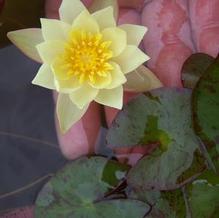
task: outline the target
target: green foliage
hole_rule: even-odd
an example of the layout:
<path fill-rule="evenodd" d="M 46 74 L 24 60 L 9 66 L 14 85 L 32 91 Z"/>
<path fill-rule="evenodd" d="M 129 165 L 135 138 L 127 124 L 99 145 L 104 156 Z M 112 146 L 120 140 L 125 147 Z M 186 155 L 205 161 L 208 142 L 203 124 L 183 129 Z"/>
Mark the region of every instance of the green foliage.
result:
<path fill-rule="evenodd" d="M 50 180 L 43 188 L 37 199 L 35 213 L 36 218 L 53 218 L 68 217 L 83 218 L 87 217 L 102 218 L 109 218 L 113 217 L 118 218 L 142 218 L 150 210 L 148 205 L 138 200 L 126 199 L 121 199 L 115 195 L 113 199 L 110 199 L 108 192 L 119 184 L 119 178 L 117 184 L 115 182 L 118 172 L 123 172 L 124 176 L 127 168 L 117 162 L 113 162 L 101 157 L 84 158 L 84 157 L 73 162 L 57 173 L 55 177 Z M 110 175 L 106 179 L 106 172 Z"/>
<path fill-rule="evenodd" d="M 196 84 L 201 76 L 210 65 L 211 64 L 213 63 L 214 59 L 214 58 L 206 54 L 202 53 L 195 53 L 197 54 L 192 54 L 185 62 L 182 68 L 182 80 L 185 88 L 194 88 Z"/>
<path fill-rule="evenodd" d="M 216 180 L 218 182 L 219 177 L 217 175 L 213 174 L 209 171 L 207 171 L 204 177 L 203 175 L 191 184 L 187 185 L 189 202 L 190 204 L 192 217 L 205 218 L 218 218 L 219 210 L 219 183 L 215 183 Z M 211 181 L 215 181 L 212 184 Z"/>
<path fill-rule="evenodd" d="M 139 96 L 133 100 L 120 112 L 109 131 L 107 138 L 108 143 L 112 146 L 117 147 L 127 146 L 128 141 L 132 145 L 139 145 L 146 146 L 152 143 L 157 143 L 158 147 L 156 151 L 149 156 L 147 156 L 142 159 L 132 168 L 128 174 L 128 184 L 135 187 L 143 187 L 146 189 L 166 190 L 178 187 L 177 178 L 186 170 L 190 167 L 193 161 L 193 154 L 196 149 L 198 149 L 198 142 L 191 126 L 191 108 L 189 103 L 191 98 L 191 91 L 184 89 L 178 89 L 162 88 Z M 193 172 L 192 177 L 196 172 Z M 186 176 L 184 179 L 188 179 Z"/>
<path fill-rule="evenodd" d="M 209 154 L 218 173 L 219 171 L 219 113 L 219 56 L 208 68 L 202 76 L 198 83 L 193 92 L 193 97 L 192 102 L 193 110 L 194 128 L 197 135 L 199 136 L 206 147 Z"/>

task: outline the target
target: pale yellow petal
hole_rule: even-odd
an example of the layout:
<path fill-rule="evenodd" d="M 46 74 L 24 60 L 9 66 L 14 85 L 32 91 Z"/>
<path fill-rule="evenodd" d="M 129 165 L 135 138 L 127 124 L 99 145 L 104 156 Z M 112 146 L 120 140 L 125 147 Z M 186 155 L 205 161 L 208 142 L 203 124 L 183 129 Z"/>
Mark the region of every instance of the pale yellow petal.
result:
<path fill-rule="evenodd" d="M 86 105 L 90 103 L 90 102 L 94 100 L 94 99 L 97 95 L 99 90 L 97 89 L 95 89 L 88 85 L 83 85 L 83 86 L 76 90 L 70 94 L 70 98 L 75 105 L 81 109 Z"/>
<path fill-rule="evenodd" d="M 102 31 L 103 37 L 103 39 L 107 41 L 111 41 L 112 42 L 109 48 L 113 51 L 113 57 L 115 57 L 119 55 L 123 52 L 127 45 L 127 35 L 125 31 L 121 29 L 116 27 L 111 27 L 113 28 L 107 28 Z"/>
<path fill-rule="evenodd" d="M 17 46 L 23 53 L 32 59 L 38 62 L 42 63 L 42 61 L 37 51 L 36 46 L 36 45 L 41 43 L 44 41 L 43 38 L 42 34 L 41 29 L 33 28 L 31 29 L 27 29 L 12 31 L 7 33 L 7 35 L 11 42 Z"/>
<path fill-rule="evenodd" d="M 66 67 L 66 63 L 62 60 L 64 59 L 57 58 L 56 57 L 52 63 L 51 62 L 51 67 L 54 74 L 57 80 L 65 80 L 65 81 L 70 79 L 73 76 L 68 73 L 69 69 L 67 65 Z"/>
<path fill-rule="evenodd" d="M 120 65 L 121 69 L 124 74 L 128 73 L 134 70 L 148 60 L 149 60 L 149 57 L 143 52 L 138 48 L 137 47 L 132 45 L 128 45 L 122 53 L 117 57 L 113 58 L 113 62 L 114 61 Z"/>
<path fill-rule="evenodd" d="M 114 17 L 113 14 L 113 9 L 112 7 L 109 7 L 105 8 L 94 13 L 92 15 L 98 23 L 99 26 L 101 30 L 102 30 L 109 27 L 114 27 L 116 26 L 116 22 Z"/>
<path fill-rule="evenodd" d="M 53 19 L 49 19 L 41 18 L 42 34 L 45 40 L 58 40 L 65 41 L 68 37 L 69 33 L 71 29 L 71 25 L 66 23 L 59 20 Z"/>
<path fill-rule="evenodd" d="M 138 25 L 126 24 L 122 24 L 124 25 L 120 25 L 119 28 L 123 29 L 127 34 L 127 44 L 134 45 L 138 46 L 143 38 L 147 30 L 147 28 L 143 26 Z"/>
<path fill-rule="evenodd" d="M 105 8 L 111 6 L 113 9 L 115 21 L 116 19 L 116 22 L 118 18 L 118 14 L 119 8 L 117 0 L 93 0 L 93 2 L 90 8 L 89 7 L 89 11 L 93 13 L 97 11 Z"/>
<path fill-rule="evenodd" d="M 34 79 L 33 78 L 32 84 L 37 85 L 50 89 L 55 89 L 54 78 L 54 76 L 49 65 L 45 64 L 43 64 L 40 68 L 37 74 Z"/>
<path fill-rule="evenodd" d="M 124 85 L 124 87 L 125 91 L 138 92 L 143 92 L 158 88 L 162 87 L 163 86 L 159 79 L 153 74 L 153 72 L 143 65 L 142 65 L 132 72 L 126 75 L 127 81 Z"/>
<path fill-rule="evenodd" d="M 56 106 L 57 115 L 60 126 L 61 131 L 62 133 L 66 133 L 70 128 L 71 126 L 81 119 L 84 114 L 86 111 L 89 105 L 87 105 L 82 109 L 80 109 L 75 105 L 73 103 L 70 99 L 69 95 L 65 94 L 59 94 L 57 102 L 57 108 Z"/>
<path fill-rule="evenodd" d="M 63 0 L 61 5 L 59 9 L 59 11 L 60 19 L 64 22 L 71 24 L 72 24 L 74 20 L 82 11 L 87 10 L 86 8 L 80 0 Z"/>
<path fill-rule="evenodd" d="M 91 32 L 89 33 L 94 33 L 94 34 L 99 32 L 99 26 L 97 22 L 88 11 L 83 11 L 74 21 L 72 26 L 74 30 L 75 29 L 80 29 L 84 31 Z"/>
<path fill-rule="evenodd" d="M 59 80 L 59 81 L 55 79 L 55 86 L 57 91 L 61 93 L 69 94 L 76 90 L 76 89 L 80 88 L 80 85 L 78 81 L 73 78 L 72 78 L 68 80 Z"/>
<path fill-rule="evenodd" d="M 109 63 L 113 66 L 113 70 L 109 73 L 111 73 L 112 80 L 109 86 L 106 87 L 106 89 L 113 89 L 117 87 L 122 85 L 123 84 L 127 81 L 125 76 L 123 72 L 122 72 L 120 67 L 117 63 L 113 62 L 111 62 Z"/>
<path fill-rule="evenodd" d="M 106 89 L 100 90 L 96 98 L 95 97 L 95 101 L 101 104 L 115 108 L 120 109 L 122 108 L 123 102 L 123 88 L 124 87 L 120 86 L 114 89 Z"/>
<path fill-rule="evenodd" d="M 64 67 L 63 66 L 64 63 L 59 59 L 55 59 L 55 61 L 51 64 L 51 68 L 55 77 L 55 83 L 56 89 L 58 92 L 65 93 L 70 93 L 81 86 L 78 80 L 75 76 L 69 75 L 67 69 Z"/>
<path fill-rule="evenodd" d="M 37 45 L 37 49 L 40 56 L 44 63 L 50 64 L 56 59 L 58 55 L 62 54 L 64 52 L 65 44 L 63 41 L 57 41 L 53 40 L 55 41 L 51 41 L 40 43 L 42 44 Z"/>

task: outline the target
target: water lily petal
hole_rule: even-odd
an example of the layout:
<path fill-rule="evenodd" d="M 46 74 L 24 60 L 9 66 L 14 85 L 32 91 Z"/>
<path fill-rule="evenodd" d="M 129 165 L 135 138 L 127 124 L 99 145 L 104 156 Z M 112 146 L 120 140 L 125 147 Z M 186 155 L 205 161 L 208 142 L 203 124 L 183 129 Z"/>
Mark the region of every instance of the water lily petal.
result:
<path fill-rule="evenodd" d="M 68 35 L 71 29 L 71 25 L 66 23 L 59 20 L 53 19 L 49 19 L 41 18 L 42 34 L 44 38 L 44 40 L 61 40 L 65 41 L 68 37 Z"/>
<path fill-rule="evenodd" d="M 33 78 L 32 84 L 38 85 L 49 89 L 55 89 L 54 78 L 54 76 L 49 65 L 45 64 L 43 64 L 40 68 L 37 74 L 34 79 Z"/>
<path fill-rule="evenodd" d="M 72 26 L 74 30 L 75 29 L 81 29 L 88 32 L 93 33 L 94 33 L 94 34 L 99 32 L 99 26 L 97 22 L 93 16 L 87 11 L 83 11 L 74 21 Z"/>
<path fill-rule="evenodd" d="M 81 86 L 77 78 L 74 77 L 76 76 L 69 75 L 66 68 L 62 67 L 64 66 L 62 65 L 66 63 L 62 63 L 60 59 L 55 59 L 55 61 L 51 64 L 51 68 L 55 77 L 55 82 L 56 90 L 62 93 L 70 93 L 77 89 Z"/>
<path fill-rule="evenodd" d="M 66 133 L 71 126 L 78 121 L 79 121 L 86 111 L 89 105 L 86 105 L 83 109 L 79 109 L 70 99 L 69 95 L 65 94 L 59 94 L 57 102 L 57 108 L 56 106 L 57 116 L 59 121 L 60 127 L 62 133 Z"/>
<path fill-rule="evenodd" d="M 127 91 L 134 92 L 143 92 L 158 88 L 162 87 L 163 86 L 159 79 L 153 74 L 153 72 L 143 65 L 142 65 L 132 72 L 126 75 L 127 81 L 124 85 L 124 89 Z"/>
<path fill-rule="evenodd" d="M 113 9 L 112 7 L 109 7 L 105 8 L 94 13 L 92 15 L 98 23 L 101 30 L 102 30 L 109 27 L 114 27 L 116 26 L 116 22 L 113 14 Z"/>
<path fill-rule="evenodd" d="M 123 88 L 124 87 L 120 86 L 114 89 L 106 89 L 100 90 L 96 98 L 95 97 L 95 101 L 101 104 L 112 107 L 119 109 L 121 109 L 123 104 Z"/>
<path fill-rule="evenodd" d="M 59 9 L 59 13 L 60 19 L 64 22 L 71 24 L 74 20 L 82 11 L 87 10 L 83 3 L 79 0 L 63 0 L 61 5 Z"/>
<path fill-rule="evenodd" d="M 83 86 L 76 90 L 70 94 L 70 98 L 75 105 L 81 109 L 86 105 L 90 103 L 90 102 L 94 100 L 94 99 L 97 95 L 99 91 L 98 89 L 95 89 L 88 85 L 83 85 Z"/>
<path fill-rule="evenodd" d="M 81 85 L 79 83 L 76 79 L 75 80 L 73 76 L 72 78 L 71 78 L 68 80 L 57 80 L 55 77 L 55 86 L 57 91 L 61 93 L 69 94 L 76 90 L 76 89 L 80 88 Z"/>
<path fill-rule="evenodd" d="M 36 46 L 38 44 L 39 44 L 44 41 L 43 38 L 42 34 L 41 29 L 35 28 L 30 28 L 32 29 L 27 29 L 12 31 L 7 33 L 7 35 L 11 42 L 17 46 L 23 53 L 32 59 L 40 63 L 42 63 L 42 61 L 37 51 Z"/>
<path fill-rule="evenodd" d="M 67 64 L 62 60 L 64 59 L 57 58 L 51 63 L 51 67 L 54 74 L 57 80 L 65 80 L 65 81 L 70 79 L 72 76 L 68 74 L 68 68 L 64 66 Z"/>
<path fill-rule="evenodd" d="M 113 69 L 111 73 L 112 79 L 112 81 L 110 85 L 105 88 L 107 89 L 113 89 L 125 83 L 127 80 L 124 74 L 121 70 L 120 66 L 116 63 L 114 62 L 110 62 L 110 63 L 113 67 Z"/>
<path fill-rule="evenodd" d="M 62 41 L 57 41 L 53 40 L 55 41 L 50 41 L 44 42 L 38 45 L 37 44 L 37 49 L 41 58 L 42 59 L 44 63 L 50 64 L 55 60 L 57 56 L 63 52 L 65 47 L 65 43 Z"/>
<path fill-rule="evenodd" d="M 137 47 L 132 45 L 128 45 L 122 53 L 117 57 L 113 58 L 113 62 L 114 61 L 120 65 L 121 69 L 124 74 L 128 73 L 134 70 L 146 61 L 149 60 L 149 57 L 143 52 L 138 48 Z"/>
<path fill-rule="evenodd" d="M 113 8 L 114 16 L 114 17 L 117 22 L 119 9 L 118 2 L 117 0 L 93 0 L 93 2 L 90 8 L 89 7 L 89 11 L 93 13 L 100 10 L 110 6 Z"/>
<path fill-rule="evenodd" d="M 124 50 L 127 45 L 127 35 L 125 31 L 119 28 L 115 27 L 110 27 L 112 28 L 107 28 L 102 31 L 103 37 L 103 39 L 107 41 L 111 41 L 113 43 L 110 46 L 110 48 L 113 52 L 113 57 L 115 57 L 121 54 Z"/>
<path fill-rule="evenodd" d="M 127 44 L 134 45 L 138 46 L 143 38 L 146 32 L 147 32 L 147 28 L 143 26 L 138 25 L 126 24 L 122 24 L 124 25 L 120 25 L 119 28 L 123 29 L 127 34 Z"/>

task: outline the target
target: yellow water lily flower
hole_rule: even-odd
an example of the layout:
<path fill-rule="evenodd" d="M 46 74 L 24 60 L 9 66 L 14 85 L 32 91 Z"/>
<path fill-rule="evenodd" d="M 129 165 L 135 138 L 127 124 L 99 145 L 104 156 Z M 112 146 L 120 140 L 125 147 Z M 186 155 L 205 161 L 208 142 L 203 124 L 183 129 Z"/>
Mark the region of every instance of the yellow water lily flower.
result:
<path fill-rule="evenodd" d="M 113 11 L 113 7 L 108 7 L 95 12 L 91 14 L 86 8 L 80 0 L 63 0 L 59 10 L 60 20 L 52 19 L 41 19 L 41 29 L 27 29 L 15 31 L 8 33 L 8 38 L 25 53 L 38 62 L 43 63 L 32 83 L 41 86 L 58 91 L 57 112 L 58 118 L 62 132 L 66 132 L 71 126 L 81 118 L 86 111 L 90 103 L 94 101 L 104 105 L 116 108 L 121 110 L 123 103 L 123 84 L 127 82 L 126 75 L 134 70 L 150 58 L 138 48 L 138 46 L 146 31 L 146 27 L 128 24 L 117 26 Z"/>

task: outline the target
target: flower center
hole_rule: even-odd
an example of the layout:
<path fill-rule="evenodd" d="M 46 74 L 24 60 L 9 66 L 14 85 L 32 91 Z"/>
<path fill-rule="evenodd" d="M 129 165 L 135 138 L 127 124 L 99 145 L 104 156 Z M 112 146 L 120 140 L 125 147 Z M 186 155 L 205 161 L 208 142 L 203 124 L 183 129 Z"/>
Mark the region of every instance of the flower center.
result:
<path fill-rule="evenodd" d="M 98 33 L 99 34 L 91 34 L 93 33 L 77 30 L 75 30 L 70 33 L 70 36 L 65 48 L 64 54 L 61 56 L 63 65 L 68 76 L 77 78 L 80 84 L 86 82 L 94 84 L 102 79 L 100 77 L 107 77 L 107 76 L 113 68 L 109 61 L 112 57 L 112 52 L 110 49 L 111 41 L 104 41 L 102 34 Z"/>

